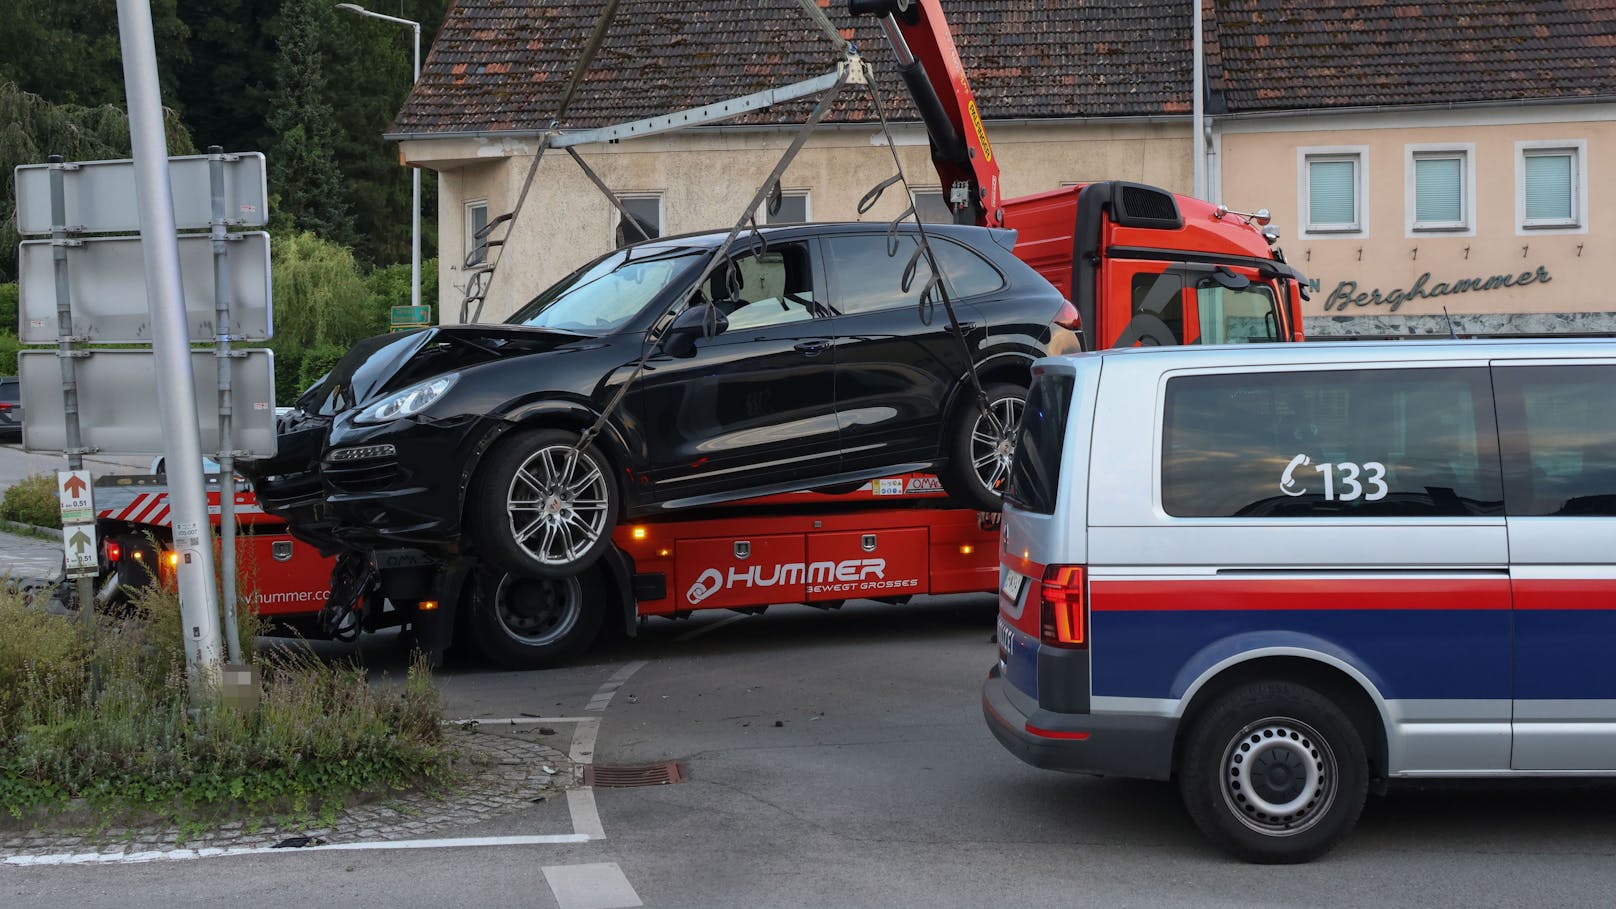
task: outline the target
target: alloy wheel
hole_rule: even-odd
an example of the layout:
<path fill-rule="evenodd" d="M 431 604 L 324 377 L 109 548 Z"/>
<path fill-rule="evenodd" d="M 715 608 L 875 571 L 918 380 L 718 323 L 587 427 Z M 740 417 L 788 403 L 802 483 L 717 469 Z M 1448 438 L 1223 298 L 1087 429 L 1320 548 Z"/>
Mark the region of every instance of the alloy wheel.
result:
<path fill-rule="evenodd" d="M 971 432 L 971 455 L 974 474 L 985 488 L 996 494 L 1001 492 L 1006 481 L 1015 449 L 1015 435 L 1024 406 L 1023 400 L 1013 396 L 1006 396 L 990 402 L 987 410 L 979 414 Z"/>
<path fill-rule="evenodd" d="M 547 445 L 530 454 L 517 470 L 508 489 L 506 502 L 512 539 L 534 559 L 543 565 L 558 566 L 573 563 L 607 531 L 609 480 L 602 465 L 576 448 L 563 445 Z"/>

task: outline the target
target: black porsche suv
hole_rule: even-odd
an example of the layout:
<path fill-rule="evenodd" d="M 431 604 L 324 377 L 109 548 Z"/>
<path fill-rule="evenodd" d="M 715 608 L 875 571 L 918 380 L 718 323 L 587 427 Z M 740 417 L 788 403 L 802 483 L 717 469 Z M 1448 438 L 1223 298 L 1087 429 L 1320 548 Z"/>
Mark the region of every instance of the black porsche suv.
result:
<path fill-rule="evenodd" d="M 544 291 L 503 324 L 445 326 L 362 341 L 282 419 L 278 457 L 245 466 L 265 507 L 288 518 L 295 533 L 325 550 L 412 548 L 444 561 L 470 551 L 519 577 L 565 577 L 583 570 L 603 552 L 618 520 L 783 492 L 858 482 L 898 472 L 936 470 L 953 499 L 996 511 L 1033 358 L 1076 349 L 1076 313 L 1056 289 L 1010 253 L 1014 232 L 947 225 L 926 228 L 967 341 L 954 338 L 943 306 L 922 306 L 929 269 L 903 280 L 918 238 L 912 225 L 890 237 L 884 224 L 845 223 L 769 228 L 736 244 L 686 308 L 676 312 L 722 241 L 722 233 L 660 238 L 603 255 Z M 976 364 L 989 407 L 983 413 L 968 378 L 967 357 Z M 620 400 L 588 444 L 577 443 L 622 391 Z"/>

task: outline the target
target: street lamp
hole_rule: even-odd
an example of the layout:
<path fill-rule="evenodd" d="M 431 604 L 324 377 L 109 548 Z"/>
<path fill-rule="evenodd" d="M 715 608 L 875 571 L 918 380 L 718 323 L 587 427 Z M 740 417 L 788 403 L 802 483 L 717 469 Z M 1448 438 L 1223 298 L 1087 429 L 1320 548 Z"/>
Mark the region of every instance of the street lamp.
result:
<path fill-rule="evenodd" d="M 421 306 L 421 246 L 420 242 L 421 172 L 420 167 L 412 167 L 412 243 L 411 266 L 411 305 Z M 353 3 L 337 3 L 337 9 L 363 16 L 375 18 L 401 25 L 407 25 L 412 29 L 414 42 L 412 83 L 418 82 L 420 74 L 420 42 L 421 26 L 419 22 L 374 12 Z"/>

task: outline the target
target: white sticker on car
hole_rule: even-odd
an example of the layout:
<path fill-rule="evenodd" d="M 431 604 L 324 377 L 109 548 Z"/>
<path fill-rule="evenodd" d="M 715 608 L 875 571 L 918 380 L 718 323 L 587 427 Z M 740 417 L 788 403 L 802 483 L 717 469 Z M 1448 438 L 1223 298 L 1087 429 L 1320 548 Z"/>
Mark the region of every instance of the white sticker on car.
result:
<path fill-rule="evenodd" d="M 1379 461 L 1322 463 L 1315 465 L 1306 453 L 1299 453 L 1289 461 L 1280 478 L 1280 489 L 1287 496 L 1302 496 L 1310 491 L 1296 474 L 1307 474 L 1301 468 L 1312 467 L 1312 472 L 1321 475 L 1323 482 L 1322 496 L 1327 501 L 1377 501 L 1388 495 L 1389 487 L 1385 481 L 1386 467 Z"/>

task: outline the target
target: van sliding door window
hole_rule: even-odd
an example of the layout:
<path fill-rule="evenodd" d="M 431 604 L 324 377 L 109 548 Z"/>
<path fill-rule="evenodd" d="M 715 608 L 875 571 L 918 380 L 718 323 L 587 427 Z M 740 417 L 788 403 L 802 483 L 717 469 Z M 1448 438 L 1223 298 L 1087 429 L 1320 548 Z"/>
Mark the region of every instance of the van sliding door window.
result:
<path fill-rule="evenodd" d="M 1034 378 L 1018 428 L 1015 452 L 1004 495 L 1007 501 L 1021 509 L 1039 514 L 1053 514 L 1059 485 L 1066 427 L 1066 418 L 1073 396 L 1075 378 L 1072 374 L 1045 373 Z"/>
<path fill-rule="evenodd" d="M 1616 364 L 1579 364 L 1559 366 L 1500 366 L 1493 371 L 1499 402 L 1508 512 L 1511 516 L 1616 516 L 1616 410 L 1610 406 L 1611 389 L 1616 387 Z"/>
<path fill-rule="evenodd" d="M 1501 515 L 1502 482 L 1491 388 L 1485 367 L 1454 368 L 1259 372 L 1173 377 L 1166 384 L 1161 475 L 1164 510 L 1176 517 L 1349 517 Z"/>

